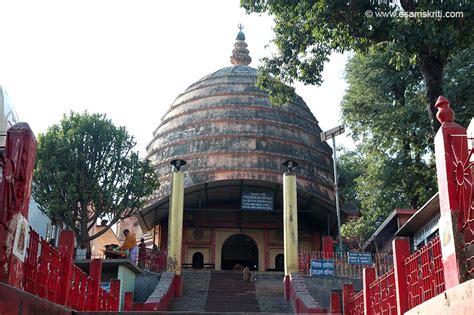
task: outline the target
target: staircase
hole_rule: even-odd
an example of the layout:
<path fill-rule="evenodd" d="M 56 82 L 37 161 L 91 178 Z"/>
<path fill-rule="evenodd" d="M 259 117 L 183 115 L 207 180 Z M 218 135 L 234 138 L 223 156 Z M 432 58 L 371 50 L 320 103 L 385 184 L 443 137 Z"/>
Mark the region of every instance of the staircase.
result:
<path fill-rule="evenodd" d="M 210 283 L 205 308 L 205 312 L 260 312 L 260 308 L 256 296 L 255 282 L 242 281 L 242 272 L 236 271 L 211 271 Z"/>
<path fill-rule="evenodd" d="M 183 277 L 183 293 L 182 297 L 174 298 L 169 311 L 179 312 L 264 312 L 273 314 L 282 313 L 293 313 L 292 308 L 289 302 L 285 301 L 283 289 L 283 273 L 256 272 L 256 282 L 242 281 L 242 271 L 184 270 L 182 275 Z"/>
<path fill-rule="evenodd" d="M 283 273 L 265 272 L 255 273 L 256 279 L 255 284 L 256 290 L 256 294 L 259 306 L 261 311 L 270 313 L 274 314 L 281 313 L 294 313 L 290 302 L 284 299 L 284 288 L 283 281 L 284 275 Z"/>
<path fill-rule="evenodd" d="M 204 312 L 207 299 L 211 274 L 211 270 L 183 270 L 182 276 L 183 278 L 183 294 L 180 298 L 175 297 L 170 308 L 170 311 L 183 311 Z"/>

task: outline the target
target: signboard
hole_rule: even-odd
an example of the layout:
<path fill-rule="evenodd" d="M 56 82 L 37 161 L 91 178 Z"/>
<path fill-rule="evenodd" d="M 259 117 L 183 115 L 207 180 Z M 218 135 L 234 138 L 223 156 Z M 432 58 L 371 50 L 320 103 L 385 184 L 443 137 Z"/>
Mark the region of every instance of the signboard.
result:
<path fill-rule="evenodd" d="M 274 207 L 274 192 L 255 192 L 243 190 L 242 194 L 241 201 L 241 209 L 244 210 L 270 211 L 272 211 Z"/>
<path fill-rule="evenodd" d="M 323 142 L 336 136 L 341 134 L 345 132 L 345 125 L 341 125 L 336 127 L 321 133 L 320 135 L 321 137 L 321 141 Z"/>
<path fill-rule="evenodd" d="M 26 218 L 20 214 L 18 214 L 17 228 L 16 230 L 13 249 L 13 253 L 20 261 L 24 262 L 26 254 L 26 250 L 29 239 L 29 235 L 28 230 L 29 225 Z"/>
<path fill-rule="evenodd" d="M 310 270 L 311 276 L 318 277 L 334 277 L 335 273 L 334 268 L 335 270 L 335 264 L 334 260 L 311 260 L 311 266 Z"/>
<path fill-rule="evenodd" d="M 351 264 L 368 265 L 372 265 L 373 261 L 372 260 L 372 255 L 371 253 L 363 252 L 348 252 L 348 263 Z"/>

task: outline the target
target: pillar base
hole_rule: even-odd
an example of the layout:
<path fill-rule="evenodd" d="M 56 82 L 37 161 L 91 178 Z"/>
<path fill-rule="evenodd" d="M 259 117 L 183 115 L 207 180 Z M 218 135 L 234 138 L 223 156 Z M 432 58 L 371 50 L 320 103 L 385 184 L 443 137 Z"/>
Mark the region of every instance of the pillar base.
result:
<path fill-rule="evenodd" d="M 174 280 L 175 297 L 181 297 L 183 292 L 183 283 L 182 276 L 180 275 L 175 275 Z"/>
<path fill-rule="evenodd" d="M 284 288 L 284 295 L 286 300 L 289 301 L 290 299 L 290 292 L 291 280 L 289 275 L 285 275 L 284 280 L 283 278 Z"/>

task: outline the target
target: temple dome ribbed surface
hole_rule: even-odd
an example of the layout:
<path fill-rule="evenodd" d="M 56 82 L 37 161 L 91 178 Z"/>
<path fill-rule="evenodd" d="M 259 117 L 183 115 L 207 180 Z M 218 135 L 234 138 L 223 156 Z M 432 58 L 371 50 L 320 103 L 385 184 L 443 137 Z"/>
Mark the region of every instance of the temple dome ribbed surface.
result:
<path fill-rule="evenodd" d="M 281 183 L 283 170 L 280 164 L 285 160 L 291 159 L 298 162 L 297 175 L 299 188 L 313 196 L 326 200 L 329 204 L 333 199 L 331 150 L 327 144 L 320 141 L 321 130 L 316 119 L 300 96 L 293 103 L 281 106 L 272 106 L 267 93 L 256 87 L 256 69 L 241 64 L 224 68 L 204 77 L 193 84 L 177 97 L 162 119 L 161 123 L 153 134 L 153 138 L 147 147 L 147 158 L 151 160 L 159 175 L 161 186 L 153 200 L 159 200 L 167 196 L 170 190 L 170 160 L 181 159 L 187 161 L 185 187 L 225 180 L 253 180 L 277 183 Z"/>

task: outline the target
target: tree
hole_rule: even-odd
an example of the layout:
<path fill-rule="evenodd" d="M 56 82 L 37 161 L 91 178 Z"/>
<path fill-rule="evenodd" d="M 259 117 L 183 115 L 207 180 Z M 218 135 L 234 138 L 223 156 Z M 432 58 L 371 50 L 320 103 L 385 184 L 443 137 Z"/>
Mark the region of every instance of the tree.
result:
<path fill-rule="evenodd" d="M 471 46 L 457 53 L 450 62 L 446 65 L 444 75 L 445 88 L 447 97 L 450 101 L 452 107 L 456 114 L 455 121 L 464 126 L 467 126 L 474 115 L 474 64 L 473 60 L 474 50 L 474 44 L 471 44 Z"/>
<path fill-rule="evenodd" d="M 300 1 L 268 0 L 241 0 L 241 5 L 249 12 L 267 12 L 275 18 L 275 42 L 278 52 L 270 58 L 263 58 L 264 64 L 259 74 L 258 83 L 263 89 L 271 90 L 270 96 L 276 101 L 288 101 L 289 90 L 283 83 L 291 84 L 296 79 L 308 84 L 320 84 L 322 80 L 321 75 L 324 63 L 332 51 L 341 52 L 347 51 L 366 52 L 375 46 L 390 47 L 397 54 L 390 62 L 398 66 L 401 59 L 407 59 L 416 65 L 424 80 L 425 98 L 424 102 L 433 134 L 438 130 L 439 124 L 435 118 L 436 110 L 433 106 L 438 96 L 443 94 L 443 69 L 455 53 L 469 46 L 473 38 L 474 23 L 472 18 L 474 5 L 471 1 L 421 1 L 401 0 L 399 5 L 393 1 L 336 1 L 322 0 Z M 449 18 L 409 18 L 417 12 L 462 12 L 463 17 Z"/>
<path fill-rule="evenodd" d="M 380 151 L 387 156 L 384 161 L 399 169 L 395 175 L 399 179 L 398 184 L 404 195 L 404 202 L 397 207 L 406 207 L 417 208 L 433 194 L 434 188 L 434 175 L 429 172 L 434 166 L 432 162 L 432 138 L 428 120 L 422 109 L 418 105 L 422 96 L 423 84 L 420 72 L 406 60 L 398 67 L 390 66 L 388 62 L 393 56 L 393 51 L 371 51 L 365 54 L 357 53 L 349 61 L 346 67 L 346 79 L 349 85 L 341 103 L 343 119 L 346 124 L 351 128 L 353 137 L 357 142 L 361 143 L 360 149 L 366 157 L 376 151 Z M 387 178 L 388 183 L 394 181 Z M 389 167 L 386 163 L 383 167 Z"/>
<path fill-rule="evenodd" d="M 114 224 L 120 220 L 132 216 L 142 204 L 142 198 L 152 193 L 158 186 L 157 177 L 149 161 L 140 160 L 137 152 L 132 151 L 136 143 L 133 137 L 129 135 L 124 127 L 116 127 L 105 115 L 85 113 L 81 114 L 72 112 L 68 116 L 64 115 L 60 123 L 52 126 L 43 134 L 39 135 L 32 193 L 41 210 L 56 223 L 63 223 L 74 231 L 79 244 L 89 249 L 89 242 L 103 234 Z M 90 232 L 99 219 L 109 219 L 107 227 L 94 234 Z"/>
<path fill-rule="evenodd" d="M 341 105 L 344 122 L 351 128 L 353 137 L 358 144 L 356 152 L 345 152 L 339 165 L 341 169 L 341 181 L 345 186 L 342 191 L 344 197 L 355 201 L 364 214 L 363 220 L 346 224 L 342 232 L 347 237 L 364 239 L 375 229 L 377 220 L 381 222 L 396 207 L 418 208 L 432 196 L 436 190 L 433 150 L 428 119 L 418 105 L 423 95 L 423 81 L 417 67 L 402 59 L 398 67 L 390 65 L 388 61 L 393 57 L 395 52 L 389 50 L 371 49 L 365 54 L 357 53 L 349 60 L 346 69 L 346 79 L 349 85 Z M 470 87 L 474 68 L 468 56 L 473 51 L 471 47 L 456 54 L 446 67 L 444 78 L 450 87 L 448 91 L 454 101 L 453 107 L 456 112 L 456 120 L 465 125 L 472 118 L 474 109 L 471 98 L 473 93 Z"/>

